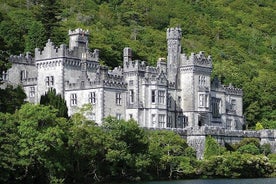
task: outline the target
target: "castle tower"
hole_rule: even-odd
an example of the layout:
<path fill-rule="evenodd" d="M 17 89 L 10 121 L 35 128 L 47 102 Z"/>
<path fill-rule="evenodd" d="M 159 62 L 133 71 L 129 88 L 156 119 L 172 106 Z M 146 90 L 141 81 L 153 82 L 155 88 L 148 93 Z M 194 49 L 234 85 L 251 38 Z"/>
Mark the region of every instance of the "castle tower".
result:
<path fill-rule="evenodd" d="M 178 85 L 181 90 L 181 107 L 185 116 L 188 117 L 188 126 L 193 127 L 198 127 L 206 125 L 210 122 L 210 101 L 211 83 L 212 61 L 211 56 L 205 57 L 204 51 L 203 53 L 202 51 L 197 54 L 192 53 L 188 58 L 184 53 L 181 56 L 179 72 L 179 76 L 181 83 Z"/>
<path fill-rule="evenodd" d="M 85 51 L 86 50 L 88 46 L 87 47 L 88 43 L 88 39 L 89 33 L 87 29 L 86 31 L 79 28 L 75 30 L 72 30 L 74 31 L 69 30 L 69 34 L 68 34 L 70 38 L 69 43 L 69 50 L 73 50 L 75 46 L 76 47 L 77 47 L 83 51 Z"/>
<path fill-rule="evenodd" d="M 167 45 L 168 53 L 167 60 L 168 78 L 169 82 L 177 82 L 177 70 L 179 66 L 179 63 L 181 51 L 181 42 L 182 32 L 181 28 L 168 28 L 167 31 Z"/>

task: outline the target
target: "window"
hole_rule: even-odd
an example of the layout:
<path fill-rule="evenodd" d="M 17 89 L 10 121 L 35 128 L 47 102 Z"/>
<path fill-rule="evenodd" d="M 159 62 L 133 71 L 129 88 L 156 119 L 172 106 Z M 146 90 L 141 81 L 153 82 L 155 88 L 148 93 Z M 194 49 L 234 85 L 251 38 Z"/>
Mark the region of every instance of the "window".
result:
<path fill-rule="evenodd" d="M 90 92 L 89 95 L 89 103 L 94 104 L 96 103 L 96 92 Z"/>
<path fill-rule="evenodd" d="M 212 98 L 212 114 L 214 118 L 219 118 L 220 116 L 220 110 L 221 112 L 220 108 L 221 100 L 217 98 Z"/>
<path fill-rule="evenodd" d="M 236 99 L 232 99 L 231 102 L 230 109 L 234 111 L 237 109 L 236 104 Z"/>
<path fill-rule="evenodd" d="M 165 104 L 165 91 L 161 90 L 159 91 L 158 92 L 158 103 L 161 104 Z"/>
<path fill-rule="evenodd" d="M 53 87 L 54 83 L 54 76 L 50 76 L 50 85 L 52 85 Z"/>
<path fill-rule="evenodd" d="M 116 113 L 116 119 L 119 120 L 121 119 L 121 114 L 120 113 Z"/>
<path fill-rule="evenodd" d="M 133 114 L 129 114 L 129 119 L 132 119 L 133 118 Z"/>
<path fill-rule="evenodd" d="M 50 78 L 51 77 L 47 76 L 45 81 L 46 85 L 46 86 L 50 86 Z"/>
<path fill-rule="evenodd" d="M 27 79 L 27 73 L 29 73 L 25 70 L 22 70 L 20 73 L 20 79 L 21 81 Z"/>
<path fill-rule="evenodd" d="M 151 93 L 151 102 L 154 103 L 155 103 L 156 95 L 155 96 L 156 91 L 154 90 L 152 90 Z"/>
<path fill-rule="evenodd" d="M 30 87 L 30 92 L 29 96 L 31 97 L 35 97 L 35 87 Z"/>
<path fill-rule="evenodd" d="M 132 88 L 129 92 L 130 102 L 132 105 L 134 102 L 134 90 Z"/>
<path fill-rule="evenodd" d="M 165 115 L 163 114 L 159 114 L 158 119 L 158 124 L 160 128 L 165 128 Z"/>
<path fill-rule="evenodd" d="M 116 93 L 116 103 L 117 105 L 121 105 L 122 98 L 121 97 L 121 93 Z"/>
<path fill-rule="evenodd" d="M 76 106 L 77 104 L 77 95 L 78 94 L 75 93 L 71 94 L 70 98 L 71 106 Z"/>
<path fill-rule="evenodd" d="M 53 86 L 54 84 L 54 76 L 46 76 L 45 82 L 46 86 Z"/>
<path fill-rule="evenodd" d="M 208 94 L 200 93 L 199 96 L 199 107 L 208 107 L 209 105 L 209 95 Z"/>
<path fill-rule="evenodd" d="M 203 94 L 199 94 L 199 106 L 202 107 L 204 106 L 204 95 Z"/>
<path fill-rule="evenodd" d="M 199 84 L 200 86 L 204 86 L 206 82 L 206 80 L 205 76 L 199 76 Z"/>

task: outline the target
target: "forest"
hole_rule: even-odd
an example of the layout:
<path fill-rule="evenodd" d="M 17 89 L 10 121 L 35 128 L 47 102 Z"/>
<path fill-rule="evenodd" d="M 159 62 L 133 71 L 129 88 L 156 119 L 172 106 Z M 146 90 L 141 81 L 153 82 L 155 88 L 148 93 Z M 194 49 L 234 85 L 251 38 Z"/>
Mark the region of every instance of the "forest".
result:
<path fill-rule="evenodd" d="M 136 59 L 144 60 L 150 65 L 154 65 L 159 57 L 166 57 L 166 29 L 170 27 L 181 27 L 183 32 L 182 46 L 185 53 L 204 51 L 213 57 L 213 77 L 217 75 L 225 86 L 230 83 L 244 90 L 244 112 L 248 128 L 254 128 L 257 122 L 262 128 L 276 128 L 276 24 L 276 0 L 270 0 L 186 0 L 68 0 L 0 0 L 0 71 L 4 70 L 8 67 L 7 60 L 8 56 L 28 52 L 34 52 L 34 48 L 43 48 L 48 38 L 58 46 L 63 43 L 68 44 L 68 31 L 79 27 L 90 31 L 90 49 L 99 48 L 101 63 L 112 67 L 122 65 L 122 51 L 124 47 L 132 47 Z"/>

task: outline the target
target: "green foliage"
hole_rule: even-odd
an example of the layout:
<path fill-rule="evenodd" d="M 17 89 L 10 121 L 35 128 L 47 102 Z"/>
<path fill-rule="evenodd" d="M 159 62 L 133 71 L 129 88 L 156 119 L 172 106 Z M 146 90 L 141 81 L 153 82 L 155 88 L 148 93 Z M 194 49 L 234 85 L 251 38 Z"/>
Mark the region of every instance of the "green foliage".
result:
<path fill-rule="evenodd" d="M 259 139 L 255 138 L 245 138 L 243 139 L 239 142 L 232 145 L 232 148 L 233 146 L 234 150 L 238 150 L 239 148 L 250 144 L 256 146 L 254 147 L 260 148 L 260 143 Z"/>
<path fill-rule="evenodd" d="M 45 30 L 42 23 L 38 21 L 34 21 L 29 25 L 28 30 L 29 28 L 28 35 L 26 37 L 25 42 L 26 46 L 25 47 L 25 51 L 34 52 L 35 48 L 43 48 L 46 40 Z"/>
<path fill-rule="evenodd" d="M 202 164 L 202 174 L 206 176 L 216 177 L 239 178 L 248 178 L 263 177 L 267 176 L 272 173 L 273 173 L 273 166 L 269 161 L 269 159 L 265 156 L 261 155 L 241 154 L 237 152 L 234 152 L 230 154 L 225 154 L 221 156 L 212 157 L 208 160 L 205 160 Z"/>
<path fill-rule="evenodd" d="M 145 131 L 137 125 L 139 124 L 133 120 L 125 121 L 116 119 L 111 117 L 107 117 L 104 122 L 103 127 L 108 137 L 106 144 L 107 151 L 106 155 L 106 159 L 109 163 L 111 165 L 110 170 L 110 176 L 116 179 L 132 177 L 136 177 L 142 174 L 145 168 L 149 165 L 149 161 L 146 154 L 148 149 L 148 142 L 145 135 Z"/>
<path fill-rule="evenodd" d="M 52 107 L 57 109 L 58 110 L 57 115 L 59 117 L 63 117 L 68 118 L 68 109 L 65 101 L 60 94 L 56 94 L 56 90 L 53 88 L 51 88 L 45 93 L 46 94 L 41 96 L 40 103 L 42 105 L 52 106 Z"/>
<path fill-rule="evenodd" d="M 164 177 L 168 179 L 172 179 L 173 178 L 194 176 L 196 170 L 194 165 L 195 161 L 195 152 L 192 148 L 187 145 L 186 141 L 177 134 L 171 131 L 159 130 L 154 131 L 149 131 L 149 154 L 151 162 L 152 162 L 151 167 L 152 172 L 156 172 L 158 177 Z"/>
<path fill-rule="evenodd" d="M 6 114 L 0 113 L 0 171 L 1 169 L 0 178 L 0 183 L 4 183 L 8 182 L 10 178 L 16 177 L 15 172 L 17 168 L 18 157 L 17 152 L 18 152 L 18 148 L 16 144 L 14 143 L 18 142 L 19 138 L 18 134 L 17 133 L 16 125 L 11 121 L 12 117 L 10 114 Z"/>
<path fill-rule="evenodd" d="M 205 141 L 204 158 L 204 159 L 208 159 L 213 156 L 217 156 L 223 154 L 225 150 L 225 148 L 224 148 L 217 143 L 215 139 L 210 136 L 207 136 Z"/>
<path fill-rule="evenodd" d="M 262 124 L 265 129 L 276 129 L 276 120 L 271 120 L 263 119 L 261 124 Z M 275 113 L 274 111 L 273 114 Z"/>
<path fill-rule="evenodd" d="M 4 113 L 8 112 L 9 113 L 13 113 L 18 109 L 19 109 L 24 102 L 24 100 L 26 97 L 26 95 L 24 91 L 21 86 L 14 87 L 10 85 L 9 85 L 4 89 L 0 89 L 0 112 L 4 112 Z"/>
<path fill-rule="evenodd" d="M 90 120 L 89 124 L 87 121 L 85 124 L 74 124 L 69 128 L 68 143 L 69 154 L 68 157 L 70 165 L 67 171 L 69 174 L 69 178 L 66 180 L 73 181 L 79 183 L 83 183 L 97 181 L 101 181 L 105 177 L 104 172 L 106 168 L 105 157 L 106 150 L 105 146 L 106 136 L 102 129 L 98 127 L 92 122 Z"/>
<path fill-rule="evenodd" d="M 260 150 L 254 143 L 251 143 L 244 145 L 238 148 L 237 151 L 241 153 L 242 154 L 248 153 L 253 155 L 257 155 L 260 154 Z"/>
<path fill-rule="evenodd" d="M 40 181 L 47 181 L 51 175 L 56 176 L 64 172 L 65 167 L 63 156 L 60 150 L 63 150 L 64 143 L 66 119 L 56 117 L 56 110 L 48 106 L 43 106 L 28 104 L 24 104 L 21 109 L 17 111 L 14 115 L 15 119 L 15 123 L 18 124 L 17 129 L 17 133 L 19 136 L 19 140 L 16 144 L 19 149 L 17 153 L 19 157 L 18 164 L 19 170 L 16 172 L 20 174 L 17 178 L 18 181 L 23 182 L 29 182 L 37 180 Z"/>
<path fill-rule="evenodd" d="M 260 143 L 259 139 L 255 138 L 244 138 L 243 140 L 239 142 L 232 145 L 231 146 L 232 150 L 229 151 L 236 151 L 242 154 L 246 153 L 254 155 L 257 155 L 262 154 L 267 155 L 271 153 L 271 150 L 270 145 L 266 144 L 260 145 Z"/>
<path fill-rule="evenodd" d="M 257 122 L 255 126 L 255 130 L 263 130 L 264 129 L 263 125 L 259 122 Z"/>
<path fill-rule="evenodd" d="M 202 176 L 209 177 L 266 177 L 275 171 L 275 154 L 270 154 L 270 148 L 267 144 L 260 146 L 257 139 L 246 139 L 233 146 L 238 151 L 226 152 L 220 152 L 220 148 L 210 136 L 205 143 L 209 145 L 209 149 L 214 148 L 220 155 L 216 156 L 214 152 L 208 158 L 201 161 L 195 159 L 195 151 L 189 147 L 184 139 L 172 131 L 156 130 L 144 130 L 133 120 L 125 121 L 109 117 L 105 119 L 103 126 L 99 127 L 92 121 L 87 120 L 84 115 L 87 111 L 91 111 L 91 105 L 86 105 L 80 110 L 78 118 L 68 119 L 57 117 L 57 110 L 49 106 L 25 104 L 13 114 L 6 114 L 0 113 L 0 183 L 7 183 L 49 183 L 86 183 L 118 181 L 149 179 L 178 179 L 193 178 Z M 257 155 L 256 148 L 263 155 Z M 256 155 L 248 154 L 250 152 Z"/>

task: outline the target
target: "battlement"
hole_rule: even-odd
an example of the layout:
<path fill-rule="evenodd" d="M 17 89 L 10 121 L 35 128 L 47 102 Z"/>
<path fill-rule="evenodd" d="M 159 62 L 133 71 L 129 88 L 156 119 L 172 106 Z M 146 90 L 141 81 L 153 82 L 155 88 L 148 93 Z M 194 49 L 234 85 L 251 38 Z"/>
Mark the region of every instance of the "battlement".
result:
<path fill-rule="evenodd" d="M 19 56 L 14 55 L 10 56 L 9 61 L 13 63 L 28 64 L 34 64 L 34 60 L 33 57 L 32 57 L 30 52 L 27 52 L 26 55 L 22 54 L 18 55 Z"/>
<path fill-rule="evenodd" d="M 117 76 L 115 75 L 119 76 L 122 76 L 123 74 L 123 68 L 121 66 L 117 66 L 119 67 L 115 67 L 113 70 L 109 70 L 108 73 Z"/>
<path fill-rule="evenodd" d="M 131 61 L 133 60 L 125 62 L 124 63 L 124 72 L 133 71 L 145 71 L 147 66 L 146 67 L 146 62 L 144 61 L 137 60 Z"/>
<path fill-rule="evenodd" d="M 238 88 L 236 88 L 233 86 L 231 85 L 233 84 L 229 84 L 229 86 L 226 86 L 222 85 L 222 89 L 225 90 L 226 93 L 236 95 L 243 95 L 243 93 L 242 89 Z"/>
<path fill-rule="evenodd" d="M 211 68 L 212 66 L 212 59 L 210 55 L 207 58 L 205 55 L 203 51 L 201 51 L 197 54 L 193 53 L 192 52 L 190 56 L 186 56 L 185 54 L 181 54 L 180 65 L 181 66 L 189 66 L 194 65 L 198 66 L 207 67 Z"/>
<path fill-rule="evenodd" d="M 167 31 L 167 40 L 181 40 L 182 36 L 182 32 L 181 28 L 177 27 L 175 28 L 168 28 Z"/>
<path fill-rule="evenodd" d="M 41 60 L 55 58 L 64 57 L 69 54 L 68 53 L 68 52 L 65 44 L 60 45 L 60 48 L 56 47 L 50 39 L 48 39 L 48 43 L 47 41 L 46 45 L 43 50 L 41 50 L 38 48 L 35 49 L 35 60 L 37 61 Z"/>
<path fill-rule="evenodd" d="M 88 36 L 89 35 L 89 31 L 88 30 L 84 30 L 80 28 L 78 28 L 74 30 L 69 30 L 68 33 L 69 36 L 74 35 L 83 35 Z"/>
<path fill-rule="evenodd" d="M 57 58 L 65 57 L 70 58 L 74 58 L 81 59 L 83 55 L 83 51 L 78 49 L 77 47 L 74 47 L 73 50 L 69 50 L 67 46 L 65 44 L 61 44 L 60 47 L 56 47 L 50 39 L 49 39 L 45 46 L 43 50 L 41 50 L 38 48 L 35 49 L 35 60 L 37 61 L 50 59 Z M 93 61 L 98 62 L 99 60 L 99 51 L 100 50 L 96 49 L 92 52 L 91 52 L 87 50 L 85 51 L 86 55 L 86 59 L 89 61 Z"/>

